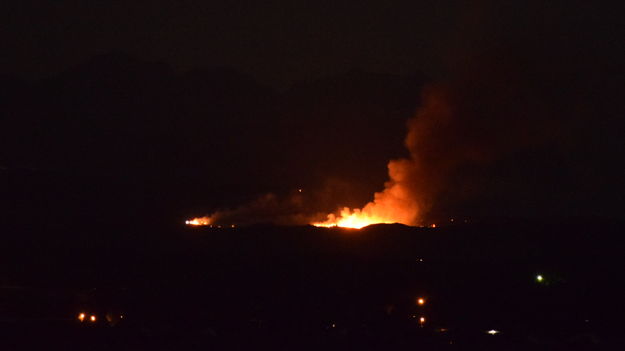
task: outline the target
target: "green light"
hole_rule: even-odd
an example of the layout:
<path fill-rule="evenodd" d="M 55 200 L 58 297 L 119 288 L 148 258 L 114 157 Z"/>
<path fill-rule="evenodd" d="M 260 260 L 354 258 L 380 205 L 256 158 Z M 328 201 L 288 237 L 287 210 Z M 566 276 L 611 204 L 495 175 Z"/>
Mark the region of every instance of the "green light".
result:
<path fill-rule="evenodd" d="M 543 277 L 542 275 L 537 275 L 536 277 L 536 281 L 538 282 L 542 282 L 544 278 Z"/>

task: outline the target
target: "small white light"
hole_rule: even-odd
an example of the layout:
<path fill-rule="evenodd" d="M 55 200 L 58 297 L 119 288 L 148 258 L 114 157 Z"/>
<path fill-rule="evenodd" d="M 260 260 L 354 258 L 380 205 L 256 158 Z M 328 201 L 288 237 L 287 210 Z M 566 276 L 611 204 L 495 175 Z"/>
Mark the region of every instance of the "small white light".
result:
<path fill-rule="evenodd" d="M 492 330 L 488 330 L 487 333 L 487 334 L 492 335 L 496 335 L 500 333 L 500 331 L 499 330 L 491 329 Z"/>
<path fill-rule="evenodd" d="M 542 282 L 544 279 L 542 275 L 537 275 L 536 278 L 537 282 Z"/>

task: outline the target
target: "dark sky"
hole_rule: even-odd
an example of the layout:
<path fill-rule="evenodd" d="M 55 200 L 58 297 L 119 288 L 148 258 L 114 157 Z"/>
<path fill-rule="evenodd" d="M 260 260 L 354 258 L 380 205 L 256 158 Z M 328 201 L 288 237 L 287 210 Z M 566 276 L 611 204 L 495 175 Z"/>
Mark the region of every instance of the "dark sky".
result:
<path fill-rule="evenodd" d="M 530 49 L 542 54 L 565 51 L 571 55 L 590 55 L 615 62 L 618 49 L 622 49 L 623 28 L 619 15 L 622 8 L 585 1 L 545 2 L 447 1 L 443 2 L 419 1 L 235 1 L 213 2 L 188 0 L 178 1 L 25 1 L 2 2 L 2 73 L 33 77 L 61 71 L 92 56 L 113 50 L 120 50 L 145 59 L 166 62 L 179 69 L 186 70 L 196 67 L 229 66 L 253 75 L 265 83 L 281 85 L 300 78 L 313 78 L 357 67 L 374 71 L 404 73 L 422 71 L 432 74 L 446 74 L 454 60 L 465 60 L 477 51 L 487 51 L 504 41 L 521 51 Z"/>
<path fill-rule="evenodd" d="M 441 142 L 426 144 L 438 150 L 477 150 L 489 156 L 484 164 L 457 159 L 446 172 L 440 210 L 476 208 L 483 214 L 506 205 L 505 215 L 522 208 L 539 213 L 579 214 L 591 208 L 618 216 L 621 197 L 623 110 L 623 6 L 585 1 L 544 2 L 452 1 L 223 1 L 19 1 L 0 3 L 0 75 L 8 77 L 3 85 L 4 145 L 1 167 L 90 172 L 139 179 L 149 172 L 152 181 L 134 180 L 125 185 L 135 190 L 138 182 L 151 195 L 156 188 L 176 195 L 188 187 L 196 189 L 197 197 L 187 194 L 176 200 L 163 194 L 162 202 L 218 205 L 227 193 L 205 200 L 219 189 L 236 187 L 234 193 L 251 193 L 308 184 L 344 189 L 356 206 L 384 183 L 386 160 L 407 155 L 402 146 L 407 118 L 414 117 L 423 85 L 442 86 L 458 111 L 454 119 L 473 134 L 464 133 L 462 129 L 438 129 L 434 134 Z M 40 82 L 28 87 L 12 78 Z M 428 155 L 432 159 L 450 152 Z"/>
<path fill-rule="evenodd" d="M 180 69 L 221 65 L 232 66 L 256 76 L 265 82 L 283 84 L 299 78 L 315 77 L 356 67 L 392 72 L 410 72 L 440 68 L 439 62 L 442 47 L 452 33 L 458 30 L 463 9 L 455 3 L 438 4 L 409 2 L 396 4 L 374 1 L 348 2 L 324 1 L 233 1 L 217 2 L 195 1 L 93 1 L 89 2 L 73 1 L 17 1 L 3 4 L 3 41 L 6 46 L 2 64 L 3 72 L 30 76 L 56 72 L 96 54 L 113 50 L 121 50 L 143 58 L 168 62 Z"/>
<path fill-rule="evenodd" d="M 442 70 L 450 51 L 457 55 L 459 49 L 465 50 L 497 37 L 513 40 L 529 40 L 542 41 L 544 45 L 565 46 L 574 45 L 583 48 L 605 49 L 604 45 L 618 45 L 623 32 L 619 16 L 619 8 L 582 1 L 547 3 L 539 1 L 500 4 L 488 1 L 466 2 L 394 1 L 236 1 L 214 2 L 185 0 L 181 1 L 25 1 L 3 2 L 2 9 L 3 71 L 29 75 L 61 70 L 90 56 L 115 49 L 126 51 L 143 58 L 168 62 L 182 69 L 200 66 L 227 65 L 236 67 L 270 81 L 285 81 L 358 67 L 385 71 L 410 72 L 417 70 Z"/>

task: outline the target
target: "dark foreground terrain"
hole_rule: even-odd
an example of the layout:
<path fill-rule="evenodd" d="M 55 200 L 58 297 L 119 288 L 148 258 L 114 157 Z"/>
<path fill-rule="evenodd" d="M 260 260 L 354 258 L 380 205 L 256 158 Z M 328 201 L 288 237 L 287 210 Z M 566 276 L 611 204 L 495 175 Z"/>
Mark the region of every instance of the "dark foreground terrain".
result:
<path fill-rule="evenodd" d="M 523 222 L 468 224 L 432 229 L 382 225 L 356 230 L 261 226 L 244 228 L 213 229 L 151 225 L 110 228 L 79 226 L 62 231 L 28 224 L 14 228 L 3 246 L 0 297 L 0 330 L 3 350 L 44 348 L 113 350 L 260 349 L 287 350 L 316 349 L 488 349 L 499 350 L 622 349 L 625 320 L 620 286 L 624 283 L 622 250 L 618 242 L 624 228 L 620 223 L 573 221 L 566 223 Z"/>

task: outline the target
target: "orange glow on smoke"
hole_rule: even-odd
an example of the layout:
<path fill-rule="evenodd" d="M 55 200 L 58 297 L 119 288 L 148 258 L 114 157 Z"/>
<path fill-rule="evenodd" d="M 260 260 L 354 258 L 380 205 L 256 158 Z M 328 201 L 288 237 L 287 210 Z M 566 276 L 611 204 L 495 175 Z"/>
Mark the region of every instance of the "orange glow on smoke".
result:
<path fill-rule="evenodd" d="M 399 223 L 412 226 L 419 224 L 421 209 L 420 203 L 416 198 L 412 180 L 414 176 L 412 169 L 414 168 L 414 161 L 405 159 L 393 160 L 388 163 L 388 170 L 389 180 L 384 185 L 384 189 L 380 192 L 375 193 L 373 201 L 369 202 L 361 209 L 350 209 L 345 207 L 337 214 L 332 213 L 327 216 L 327 220 L 318 222 L 310 223 L 315 226 L 328 227 L 334 226 L 352 228 L 361 228 L 373 224 L 386 224 Z"/>

